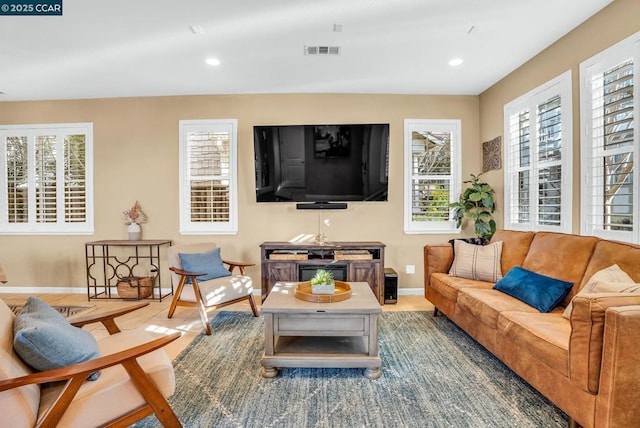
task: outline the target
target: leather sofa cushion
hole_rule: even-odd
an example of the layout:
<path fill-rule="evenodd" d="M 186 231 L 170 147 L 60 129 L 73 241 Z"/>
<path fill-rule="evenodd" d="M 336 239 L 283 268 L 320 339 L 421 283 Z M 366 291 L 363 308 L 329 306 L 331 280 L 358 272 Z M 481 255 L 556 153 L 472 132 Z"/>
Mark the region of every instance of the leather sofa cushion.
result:
<path fill-rule="evenodd" d="M 454 302 L 458 300 L 458 292 L 464 288 L 472 288 L 491 289 L 494 285 L 493 283 L 489 282 L 460 278 L 451 276 L 445 273 L 433 273 L 431 277 L 431 281 L 430 285 L 444 297 Z"/>
<path fill-rule="evenodd" d="M 498 331 L 530 354 L 564 376 L 569 376 L 569 340 L 571 332 L 571 327 L 569 321 L 563 318 L 561 312 L 545 313 L 532 313 L 507 311 L 499 314 L 498 325 Z"/>
<path fill-rule="evenodd" d="M 616 264 L 636 282 L 640 282 L 640 263 L 637 262 L 640 260 L 640 245 L 629 244 L 602 240 L 597 243 L 590 261 L 586 269 L 582 283 L 580 285 L 580 289 L 596 273 L 614 264 Z"/>
<path fill-rule="evenodd" d="M 573 297 L 578 291 L 598 238 L 593 237 L 545 232 L 538 232 L 534 237 L 522 267 L 531 271 L 554 278 L 573 283 L 573 287 L 563 302 L 562 306 L 567 306 Z"/>
<path fill-rule="evenodd" d="M 497 230 L 491 239 L 492 244 L 494 242 L 503 241 L 501 266 L 503 275 L 505 275 L 513 266 L 522 266 L 529 249 L 531 243 L 535 234 L 534 232 L 530 232 L 503 230 Z"/>
<path fill-rule="evenodd" d="M 501 312 L 508 311 L 517 311 L 531 313 L 539 313 L 536 309 L 500 291 L 492 289 L 474 289 L 464 288 L 458 294 L 458 305 L 460 309 L 468 311 L 475 316 L 475 318 L 491 328 L 497 328 L 498 318 Z"/>

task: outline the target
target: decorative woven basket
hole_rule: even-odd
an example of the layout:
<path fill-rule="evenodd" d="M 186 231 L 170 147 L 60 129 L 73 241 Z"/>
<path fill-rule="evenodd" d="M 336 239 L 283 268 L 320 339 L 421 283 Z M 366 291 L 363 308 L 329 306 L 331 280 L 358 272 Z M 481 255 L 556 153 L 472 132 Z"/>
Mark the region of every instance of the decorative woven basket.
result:
<path fill-rule="evenodd" d="M 127 299 L 140 299 L 149 297 L 152 293 L 154 278 L 152 277 L 145 277 L 129 276 L 119 278 L 117 285 L 117 290 L 119 297 Z"/>

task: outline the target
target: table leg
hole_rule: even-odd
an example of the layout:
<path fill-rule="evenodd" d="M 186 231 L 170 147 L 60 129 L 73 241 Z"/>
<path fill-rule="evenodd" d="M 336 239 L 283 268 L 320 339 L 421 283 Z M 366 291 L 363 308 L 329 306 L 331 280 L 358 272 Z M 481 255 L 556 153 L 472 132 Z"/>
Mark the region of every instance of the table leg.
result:
<path fill-rule="evenodd" d="M 263 367 L 262 370 L 262 376 L 265 378 L 273 378 L 277 376 L 278 372 L 277 368 L 271 367 Z"/>
<path fill-rule="evenodd" d="M 381 368 L 377 367 L 378 368 L 366 368 L 364 371 L 364 376 L 369 379 L 378 379 L 381 375 L 382 373 Z"/>

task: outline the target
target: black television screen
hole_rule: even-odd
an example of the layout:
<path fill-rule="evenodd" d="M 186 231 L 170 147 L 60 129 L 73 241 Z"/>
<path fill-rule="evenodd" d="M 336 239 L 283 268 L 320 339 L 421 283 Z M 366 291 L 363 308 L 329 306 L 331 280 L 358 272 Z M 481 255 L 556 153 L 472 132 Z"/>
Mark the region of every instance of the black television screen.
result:
<path fill-rule="evenodd" d="M 338 124 L 336 125 L 310 125 L 254 126 L 256 197 L 257 202 L 307 202 L 356 201 L 387 201 L 388 185 L 388 166 L 389 124 Z"/>

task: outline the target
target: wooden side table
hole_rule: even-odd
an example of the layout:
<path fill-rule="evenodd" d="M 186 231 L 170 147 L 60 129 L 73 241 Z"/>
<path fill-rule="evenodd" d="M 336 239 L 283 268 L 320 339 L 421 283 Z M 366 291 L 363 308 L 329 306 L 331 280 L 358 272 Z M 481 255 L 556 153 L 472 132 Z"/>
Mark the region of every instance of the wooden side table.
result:
<path fill-rule="evenodd" d="M 85 243 L 87 282 L 88 299 L 115 299 L 120 298 L 117 293 L 117 284 L 120 278 L 134 276 L 150 276 L 153 281 L 151 294 L 149 298 L 161 301 L 165 297 L 173 294 L 173 285 L 163 293 L 161 269 L 161 248 L 170 246 L 173 241 L 165 239 L 161 240 L 104 240 Z"/>

